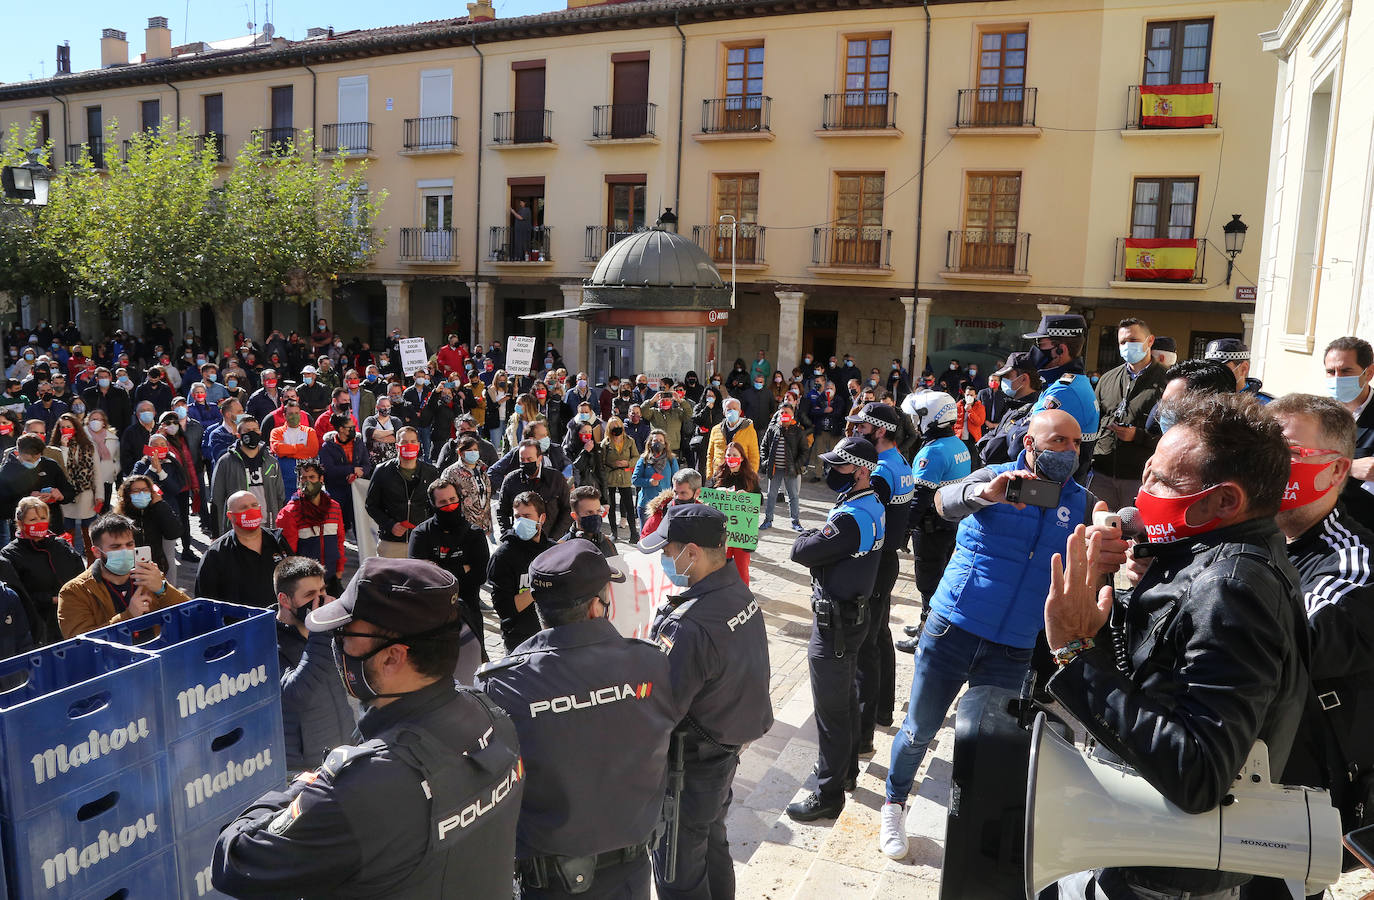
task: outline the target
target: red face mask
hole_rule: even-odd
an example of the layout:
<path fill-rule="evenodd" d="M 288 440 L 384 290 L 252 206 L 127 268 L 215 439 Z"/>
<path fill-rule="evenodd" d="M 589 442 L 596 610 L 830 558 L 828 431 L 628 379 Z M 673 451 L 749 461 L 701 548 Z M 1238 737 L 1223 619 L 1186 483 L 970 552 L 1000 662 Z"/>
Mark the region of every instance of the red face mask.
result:
<path fill-rule="evenodd" d="M 541 402 L 545 401 L 547 394 L 541 391 L 540 392 L 536 392 L 535 396 L 538 401 Z"/>
<path fill-rule="evenodd" d="M 1328 493 L 1332 485 L 1320 489 L 1316 487 L 1316 479 L 1339 460 L 1334 460 L 1324 463 L 1315 463 L 1293 460 L 1290 464 L 1290 475 L 1286 484 L 1280 507 L 1281 511 L 1297 508 L 1316 501 Z M 1299 448 L 1293 447 L 1292 451 L 1303 457 L 1333 454 L 1339 452 L 1332 450 Z"/>
<path fill-rule="evenodd" d="M 780 418 L 780 423 L 784 425 L 789 425 L 793 424 L 794 420 L 791 415 L 781 415 Z"/>
<path fill-rule="evenodd" d="M 413 460 L 419 456 L 420 446 L 418 443 L 404 443 L 398 445 L 398 454 L 402 459 Z"/>
<path fill-rule="evenodd" d="M 659 403 L 659 409 L 666 411 L 671 409 L 673 404 L 671 400 L 664 400 Z"/>
<path fill-rule="evenodd" d="M 149 445 L 150 446 L 145 446 L 145 456 L 154 456 L 160 459 L 165 458 L 168 454 L 168 448 L 164 447 L 157 447 Z"/>
<path fill-rule="evenodd" d="M 20 532 L 22 536 L 31 540 L 40 540 L 46 537 L 49 532 L 49 521 L 41 521 L 28 525 L 20 525 Z"/>
<path fill-rule="evenodd" d="M 6 421 L 4 422 L 0 422 L 0 435 L 8 435 L 12 434 L 14 427 L 12 423 Z"/>
<path fill-rule="evenodd" d="M 739 468 L 742 462 L 742 457 L 732 456 L 725 456 L 725 462 L 728 467 L 733 470 Z"/>
<path fill-rule="evenodd" d="M 1159 497 L 1141 488 L 1136 497 L 1136 506 L 1145 525 L 1149 543 L 1167 543 L 1183 539 L 1207 532 L 1216 527 L 1216 518 L 1200 525 L 1188 524 L 1186 517 L 1188 510 L 1193 504 L 1213 491 L 1214 487 L 1193 494 L 1177 497 Z"/>
<path fill-rule="evenodd" d="M 360 384 L 360 380 L 353 380 L 351 379 L 347 381 L 347 386 L 350 391 L 355 391 L 359 388 Z"/>
<path fill-rule="evenodd" d="M 255 530 L 261 527 L 263 520 L 263 514 L 261 508 L 251 508 L 240 512 L 229 514 L 230 521 L 241 530 Z"/>
<path fill-rule="evenodd" d="M 277 379 L 264 379 L 264 386 L 269 389 L 273 389 L 277 387 L 278 381 Z"/>
<path fill-rule="evenodd" d="M 461 505 L 461 501 L 454 501 L 453 503 L 442 505 L 436 508 L 440 511 L 448 513 L 457 511 Z"/>
<path fill-rule="evenodd" d="M 60 433 L 62 437 L 66 438 L 70 438 L 76 433 L 74 428 L 65 427 L 60 429 Z"/>

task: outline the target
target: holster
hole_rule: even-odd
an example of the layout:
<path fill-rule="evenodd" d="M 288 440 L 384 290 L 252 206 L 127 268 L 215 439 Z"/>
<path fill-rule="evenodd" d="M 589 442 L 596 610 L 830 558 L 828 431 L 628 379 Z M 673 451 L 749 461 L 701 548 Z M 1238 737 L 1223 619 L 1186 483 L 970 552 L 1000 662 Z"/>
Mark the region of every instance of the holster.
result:
<path fill-rule="evenodd" d="M 812 599 L 812 607 L 817 627 L 823 629 L 832 631 L 835 645 L 835 658 L 842 658 L 846 653 L 845 638 L 846 629 L 863 624 L 867 620 L 868 612 L 867 598 L 857 598 L 846 601 L 838 601 L 823 592 L 821 597 Z"/>

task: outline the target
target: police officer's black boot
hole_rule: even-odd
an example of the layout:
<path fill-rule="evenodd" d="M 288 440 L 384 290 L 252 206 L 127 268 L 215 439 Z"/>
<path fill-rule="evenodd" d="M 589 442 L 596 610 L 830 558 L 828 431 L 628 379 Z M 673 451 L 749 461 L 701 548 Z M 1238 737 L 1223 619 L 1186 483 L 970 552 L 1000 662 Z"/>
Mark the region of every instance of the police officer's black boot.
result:
<path fill-rule="evenodd" d="M 837 798 L 827 799 L 817 791 L 812 791 L 800 800 L 789 804 L 786 811 L 788 816 L 795 821 L 806 822 L 822 819 L 830 819 L 837 818 L 845 806 L 845 797 L 841 793 Z"/>

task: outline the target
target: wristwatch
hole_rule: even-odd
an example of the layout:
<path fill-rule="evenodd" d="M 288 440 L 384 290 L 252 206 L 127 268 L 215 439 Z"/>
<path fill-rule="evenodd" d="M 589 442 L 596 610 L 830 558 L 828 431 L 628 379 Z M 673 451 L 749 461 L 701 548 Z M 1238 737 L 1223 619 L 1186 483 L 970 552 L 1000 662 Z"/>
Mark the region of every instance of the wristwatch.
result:
<path fill-rule="evenodd" d="M 1058 666 L 1063 667 L 1073 660 L 1078 654 L 1095 646 L 1095 640 L 1092 636 L 1081 639 L 1070 640 L 1064 647 L 1052 651 L 1053 660 Z"/>
<path fill-rule="evenodd" d="M 158 590 L 153 592 L 154 596 L 160 596 L 164 595 L 167 589 L 167 582 L 164 577 Z"/>

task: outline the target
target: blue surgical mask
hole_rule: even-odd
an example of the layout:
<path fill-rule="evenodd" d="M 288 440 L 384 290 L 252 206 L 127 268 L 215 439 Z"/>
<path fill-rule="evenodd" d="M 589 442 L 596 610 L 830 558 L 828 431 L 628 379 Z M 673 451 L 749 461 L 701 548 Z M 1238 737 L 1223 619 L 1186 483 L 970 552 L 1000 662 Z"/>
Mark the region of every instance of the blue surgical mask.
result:
<path fill-rule="evenodd" d="M 463 458 L 465 462 L 471 465 L 477 463 L 480 458 L 480 452 L 475 450 L 463 451 Z"/>
<path fill-rule="evenodd" d="M 136 551 L 130 548 L 109 551 L 105 553 L 103 567 L 110 573 L 117 576 L 128 575 L 136 565 Z"/>
<path fill-rule="evenodd" d="M 539 444 L 541 451 L 546 451 L 550 448 L 551 441 L 549 437 L 546 436 L 539 439 Z"/>
<path fill-rule="evenodd" d="M 592 421 L 592 415 L 589 413 L 579 413 L 577 417 L 579 422 L 588 423 Z"/>
<path fill-rule="evenodd" d="M 97 382 L 100 388 L 105 389 L 110 387 L 111 381 L 109 378 L 99 378 Z"/>
<path fill-rule="evenodd" d="M 237 378 L 230 378 L 226 379 L 226 387 L 232 389 L 237 387 L 238 383 Z"/>
<path fill-rule="evenodd" d="M 217 373 L 207 373 L 205 376 L 206 381 L 212 383 L 217 381 L 218 377 Z"/>
<path fill-rule="evenodd" d="M 687 573 L 695 562 L 689 564 L 686 571 L 678 572 L 676 564 L 679 557 L 686 551 L 685 546 L 676 557 L 670 557 L 664 552 L 660 557 L 661 567 L 665 575 L 671 584 L 680 587 L 685 587 L 689 585 Z"/>
<path fill-rule="evenodd" d="M 1336 376 L 1326 378 L 1327 394 L 1341 403 L 1350 403 L 1358 398 L 1363 389 L 1361 385 L 1359 375 L 1353 376 Z"/>
<path fill-rule="evenodd" d="M 1119 350 L 1122 357 L 1125 362 L 1130 365 L 1136 365 L 1145 359 L 1147 355 L 1147 351 L 1144 342 L 1131 341 L 1119 345 Z"/>
<path fill-rule="evenodd" d="M 734 409 L 729 409 L 724 412 L 724 417 L 725 421 L 732 425 L 739 419 L 740 415 L 739 411 Z"/>
<path fill-rule="evenodd" d="M 142 509 L 148 507 L 151 502 L 151 493 L 143 491 L 131 493 L 131 501 L 136 508 Z"/>
<path fill-rule="evenodd" d="M 1172 427 L 1176 424 L 1176 415 L 1169 411 L 1164 411 L 1159 414 L 1158 421 L 1161 429 L 1161 433 L 1167 432 Z"/>
<path fill-rule="evenodd" d="M 174 410 L 179 419 L 185 419 L 188 414 L 187 407 L 180 405 L 174 407 Z"/>
<path fill-rule="evenodd" d="M 1037 475 L 1048 481 L 1063 484 L 1070 478 L 1078 464 L 1078 452 L 1074 450 L 1035 450 L 1035 468 Z"/>
<path fill-rule="evenodd" d="M 145 411 L 138 412 L 139 421 L 145 425 L 150 425 L 154 422 L 155 415 L 154 411 Z"/>
<path fill-rule="evenodd" d="M 513 523 L 513 530 L 515 534 L 519 539 L 527 541 L 531 540 L 535 537 L 539 530 L 539 524 L 535 521 L 524 517 L 516 518 Z"/>
<path fill-rule="evenodd" d="M 21 464 L 27 469 L 33 469 L 37 467 L 39 460 L 35 460 L 31 461 L 20 458 Z"/>
<path fill-rule="evenodd" d="M 366 375 L 366 380 L 369 382 L 373 382 L 377 381 L 379 376 L 374 373 L 370 373 Z"/>
<path fill-rule="evenodd" d="M 1008 397 L 1015 397 L 1016 390 L 1011 379 L 1003 378 L 1000 383 L 1000 390 Z"/>

